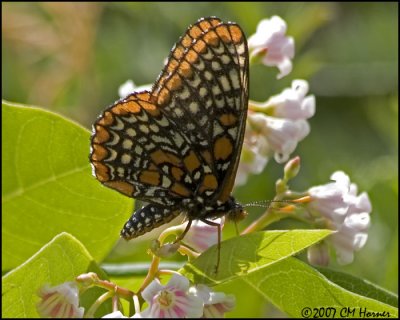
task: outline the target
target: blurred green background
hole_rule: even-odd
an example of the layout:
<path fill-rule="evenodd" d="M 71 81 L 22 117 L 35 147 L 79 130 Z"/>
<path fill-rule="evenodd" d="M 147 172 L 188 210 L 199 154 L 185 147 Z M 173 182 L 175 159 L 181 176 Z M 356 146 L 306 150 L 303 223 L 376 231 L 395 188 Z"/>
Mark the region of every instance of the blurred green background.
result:
<path fill-rule="evenodd" d="M 313 185 L 326 183 L 334 170 L 344 170 L 359 187 L 360 192 L 367 191 L 372 202 L 371 225 L 367 245 L 357 254 L 353 264 L 343 267 L 332 264 L 334 268 L 365 278 L 395 292 L 398 286 L 398 3 L 373 2 L 363 3 L 226 3 L 208 2 L 192 3 L 13 3 L 2 4 L 2 97 L 10 101 L 40 106 L 69 117 L 89 129 L 96 118 L 104 108 L 118 99 L 118 87 L 130 78 L 138 85 L 150 83 L 156 79 L 172 46 L 191 23 L 204 16 L 214 16 L 239 23 L 249 38 L 260 20 L 277 14 L 288 23 L 288 35 L 295 37 L 296 49 L 293 72 L 280 81 L 276 81 L 277 69 L 254 64 L 250 71 L 250 96 L 252 100 L 263 101 L 273 94 L 279 93 L 295 79 L 304 79 L 310 82 L 310 92 L 316 96 L 317 106 L 316 114 L 310 121 L 311 133 L 298 147 L 293 155 L 301 155 L 302 169 L 292 184 L 293 189 L 304 190 Z M 254 200 L 272 199 L 274 195 L 274 182 L 282 173 L 282 167 L 271 160 L 263 174 L 251 177 L 246 185 L 234 191 L 238 199 L 244 203 Z M 294 228 L 292 221 L 281 221 L 270 228 Z M 262 209 L 250 208 L 250 214 L 244 225 L 261 213 Z"/>

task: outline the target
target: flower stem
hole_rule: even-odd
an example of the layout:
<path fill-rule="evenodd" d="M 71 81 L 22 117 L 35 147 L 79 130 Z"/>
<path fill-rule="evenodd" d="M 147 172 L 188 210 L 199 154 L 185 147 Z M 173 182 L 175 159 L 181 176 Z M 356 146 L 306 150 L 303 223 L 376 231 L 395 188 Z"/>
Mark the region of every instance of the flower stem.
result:
<path fill-rule="evenodd" d="M 108 299 L 114 296 L 114 292 L 112 291 L 107 291 L 107 292 L 100 296 L 92 305 L 89 309 L 87 313 L 85 314 L 85 318 L 94 318 L 94 315 L 97 310 L 101 304 L 105 302 Z"/>
<path fill-rule="evenodd" d="M 141 293 L 150 283 L 155 277 L 158 271 L 158 269 L 160 262 L 160 258 L 156 256 L 153 255 L 153 258 L 148 272 L 139 290 L 138 289 L 138 293 Z"/>

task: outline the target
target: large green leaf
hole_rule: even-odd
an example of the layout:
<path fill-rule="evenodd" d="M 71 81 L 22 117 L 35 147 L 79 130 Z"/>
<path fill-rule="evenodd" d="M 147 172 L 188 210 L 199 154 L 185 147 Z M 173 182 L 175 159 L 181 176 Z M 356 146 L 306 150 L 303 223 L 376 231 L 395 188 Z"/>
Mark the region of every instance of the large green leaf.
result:
<path fill-rule="evenodd" d="M 290 257 L 271 265 L 267 268 L 237 279 L 248 285 L 247 289 L 252 288 L 260 293 L 288 315 L 295 317 L 350 317 L 363 318 L 366 312 L 370 312 L 379 313 L 383 317 L 398 317 L 398 309 L 388 304 L 384 303 L 345 289 L 330 281 L 323 275 L 308 265 L 294 258 Z M 322 314 L 322 312 L 330 312 L 330 314 Z M 326 308 L 333 308 L 330 311 Z M 350 313 L 353 309 L 355 313 Z M 321 312 L 319 315 L 317 311 Z"/>
<path fill-rule="evenodd" d="M 73 281 L 76 276 L 90 271 L 95 272 L 104 279 L 104 274 L 84 247 L 77 239 L 66 233 L 58 235 L 27 261 L 3 277 L 2 282 L 2 317 L 9 318 L 22 318 L 39 317 L 36 308 L 36 303 L 40 300 L 37 294 L 38 289 L 46 284 L 50 286 L 55 286 L 69 281 Z M 98 298 L 103 290 L 98 288 L 93 288 L 86 292 L 84 299 L 79 302 L 86 310 L 95 299 Z M 99 312 L 98 316 L 110 311 L 110 306 L 105 305 Z"/>
<path fill-rule="evenodd" d="M 215 285 L 221 283 L 259 271 L 278 261 L 295 254 L 307 247 L 321 240 L 333 232 L 329 230 L 293 230 L 289 231 L 272 231 L 258 232 L 230 239 L 221 243 L 221 260 L 217 275 L 215 272 L 217 249 L 216 245 L 212 247 L 191 263 L 186 264 L 180 271 L 194 283 L 204 283 L 210 285 Z"/>
<path fill-rule="evenodd" d="M 326 268 L 317 268 L 318 271 L 331 281 L 344 288 L 355 293 L 377 300 L 389 305 L 394 306 L 398 306 L 398 296 L 395 294 L 370 282 L 370 281 L 358 278 L 352 275 L 344 273 L 339 271 L 333 270 Z"/>
<path fill-rule="evenodd" d="M 132 200 L 104 187 L 92 176 L 88 158 L 90 133 L 75 123 L 45 110 L 2 102 L 2 109 L 2 220 L 2 271 L 10 270 L 23 262 L 57 234 L 65 231 L 77 237 L 88 249 L 96 260 L 102 260 L 118 239 L 119 231 L 132 209 Z"/>

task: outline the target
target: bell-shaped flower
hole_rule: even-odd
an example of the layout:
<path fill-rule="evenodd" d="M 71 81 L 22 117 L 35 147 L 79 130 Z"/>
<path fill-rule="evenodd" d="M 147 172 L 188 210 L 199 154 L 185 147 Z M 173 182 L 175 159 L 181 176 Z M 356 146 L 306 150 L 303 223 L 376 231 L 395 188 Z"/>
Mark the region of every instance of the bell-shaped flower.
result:
<path fill-rule="evenodd" d="M 147 309 L 140 313 L 142 317 L 159 318 L 197 318 L 202 316 L 203 312 L 203 302 L 201 298 L 189 292 L 189 280 L 181 275 L 174 274 L 170 280 L 165 286 L 160 283 L 158 279 L 153 280 L 142 292 L 142 296 L 149 305 Z"/>
<path fill-rule="evenodd" d="M 274 16 L 270 19 L 264 19 L 260 21 L 257 27 L 256 33 L 249 37 L 248 41 L 248 45 L 250 53 L 250 56 L 254 56 L 261 57 L 262 63 L 268 66 L 277 66 L 280 72 L 277 77 L 279 79 L 289 74 L 292 69 L 292 64 L 291 60 L 294 56 L 294 38 L 286 36 L 286 32 L 287 28 L 286 23 L 283 19 L 277 16 Z"/>
<path fill-rule="evenodd" d="M 62 284 L 54 287 L 50 287 L 47 285 L 44 286 L 37 292 L 41 299 L 37 305 L 37 310 L 40 316 L 46 318 L 82 318 L 84 313 L 84 308 L 79 306 L 79 291 L 76 282 L 66 282 Z"/>

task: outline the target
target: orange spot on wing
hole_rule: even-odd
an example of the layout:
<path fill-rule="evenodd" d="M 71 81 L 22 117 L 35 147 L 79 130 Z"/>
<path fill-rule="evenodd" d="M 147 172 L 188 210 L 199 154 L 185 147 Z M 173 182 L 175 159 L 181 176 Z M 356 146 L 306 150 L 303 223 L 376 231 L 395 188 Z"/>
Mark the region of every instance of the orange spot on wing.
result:
<path fill-rule="evenodd" d="M 126 195 L 131 197 L 133 193 L 135 190 L 134 186 L 126 182 L 120 181 L 107 181 L 109 182 L 104 182 L 104 186 L 105 184 L 106 186 L 116 190 Z"/>
<path fill-rule="evenodd" d="M 180 66 L 179 68 L 179 72 L 183 77 L 187 78 L 191 78 L 193 74 L 192 69 L 189 63 L 185 61 L 183 61 Z"/>
<path fill-rule="evenodd" d="M 148 92 L 141 92 L 137 94 L 135 94 L 137 98 L 136 100 L 149 101 L 150 95 L 150 93 Z"/>
<path fill-rule="evenodd" d="M 215 159 L 219 160 L 220 159 L 225 160 L 232 154 L 233 148 L 232 144 L 230 140 L 230 139 L 225 136 L 219 138 L 215 141 L 214 148 L 214 153 Z"/>
<path fill-rule="evenodd" d="M 226 25 L 220 25 L 222 26 L 217 26 L 216 29 L 215 29 L 220 38 L 226 43 L 230 43 L 232 40 L 231 41 L 231 36 L 228 29 L 227 29 Z"/>
<path fill-rule="evenodd" d="M 184 163 L 189 172 L 192 172 L 199 167 L 201 163 L 196 155 L 193 150 L 191 150 L 188 156 L 186 156 L 183 160 Z"/>
<path fill-rule="evenodd" d="M 140 112 L 140 106 L 137 102 L 133 101 L 129 101 L 127 102 L 118 104 L 112 108 L 112 112 L 119 115 L 125 115 L 129 113 L 136 113 Z"/>
<path fill-rule="evenodd" d="M 243 34 L 240 28 L 236 25 L 231 25 L 230 24 L 229 29 L 231 33 L 232 37 L 234 43 L 241 43 L 243 40 Z"/>
<path fill-rule="evenodd" d="M 209 29 L 210 29 L 211 25 L 212 26 L 210 22 L 206 20 L 202 20 L 204 21 L 201 21 L 199 25 L 202 30 L 205 31 Z"/>
<path fill-rule="evenodd" d="M 141 172 L 139 179 L 142 183 L 146 183 L 151 185 L 158 186 L 160 183 L 160 173 L 156 171 L 151 171 L 147 170 Z"/>
<path fill-rule="evenodd" d="M 218 184 L 217 180 L 215 176 L 211 174 L 206 174 L 202 182 L 200 189 L 199 187 L 199 192 L 202 193 L 206 190 L 216 190 L 218 186 Z"/>
<path fill-rule="evenodd" d="M 193 49 L 197 51 L 195 52 L 202 53 L 206 51 L 206 43 L 204 41 L 200 40 L 199 40 L 193 45 Z"/>
<path fill-rule="evenodd" d="M 185 47 L 186 47 L 190 46 L 193 40 L 187 33 L 183 38 L 182 37 L 181 44 Z"/>
<path fill-rule="evenodd" d="M 179 183 L 174 183 L 170 189 L 173 192 L 183 197 L 187 197 L 191 195 L 190 191 L 181 184 Z"/>
<path fill-rule="evenodd" d="M 168 103 L 170 98 L 170 92 L 167 88 L 163 88 L 158 95 L 157 101 L 158 105 L 163 105 Z"/>
<path fill-rule="evenodd" d="M 108 169 L 106 166 L 99 162 L 95 161 L 96 162 L 92 162 L 92 163 L 95 168 L 95 173 L 97 178 L 100 182 L 104 182 L 109 180 Z"/>
<path fill-rule="evenodd" d="M 174 74 L 168 81 L 167 79 L 167 83 L 166 85 L 168 89 L 172 91 L 172 90 L 176 90 L 181 87 L 182 83 L 180 76 L 178 74 Z"/>
<path fill-rule="evenodd" d="M 97 144 L 93 144 L 93 150 L 91 158 L 94 161 L 102 161 L 108 154 L 108 152 L 106 148 L 102 147 L 102 146 Z"/>
<path fill-rule="evenodd" d="M 198 37 L 202 34 L 202 30 L 197 26 L 193 26 L 189 31 L 190 36 L 195 39 L 200 38 Z"/>
<path fill-rule="evenodd" d="M 152 152 L 150 156 L 152 160 L 155 164 L 158 164 L 165 163 L 165 162 L 173 164 L 175 166 L 179 166 L 181 163 L 180 159 L 178 158 L 174 155 L 163 151 L 159 149 L 153 152 Z"/>
<path fill-rule="evenodd" d="M 221 20 L 214 18 L 210 19 L 209 21 L 212 25 L 213 26 L 219 25 L 221 22 Z"/>
<path fill-rule="evenodd" d="M 141 101 L 140 103 L 141 107 L 147 111 L 156 109 L 156 106 L 153 104 L 145 101 Z"/>
<path fill-rule="evenodd" d="M 103 126 L 108 126 L 112 124 L 114 120 L 114 117 L 111 112 L 107 111 L 106 111 L 103 116 L 97 123 Z"/>
<path fill-rule="evenodd" d="M 237 117 L 233 114 L 222 114 L 219 119 L 222 125 L 227 126 L 231 126 L 237 123 Z"/>
<path fill-rule="evenodd" d="M 177 181 L 181 181 L 181 179 L 184 173 L 184 171 L 177 167 L 172 167 L 171 170 L 172 175 L 175 179 Z"/>
<path fill-rule="evenodd" d="M 96 129 L 96 133 L 94 137 L 93 142 L 98 144 L 99 143 L 103 143 L 109 140 L 110 139 L 110 135 L 108 131 L 101 126 L 100 125 L 96 125 L 95 127 Z"/>
<path fill-rule="evenodd" d="M 214 31 L 210 31 L 210 32 L 206 34 L 203 38 L 206 43 L 211 45 L 215 47 L 216 45 L 217 47 L 219 43 L 219 39 L 217 35 Z"/>
<path fill-rule="evenodd" d="M 168 64 L 167 70 L 167 74 L 171 73 L 177 68 L 179 64 L 178 61 L 172 58 L 172 60 L 171 58 Z"/>
<path fill-rule="evenodd" d="M 185 48 L 180 45 L 181 46 L 177 46 L 173 52 L 173 57 L 177 59 L 178 60 L 180 60 L 183 56 Z"/>
<path fill-rule="evenodd" d="M 192 49 L 188 51 L 186 55 L 186 60 L 191 64 L 195 63 L 196 62 L 198 58 L 198 54 Z"/>

